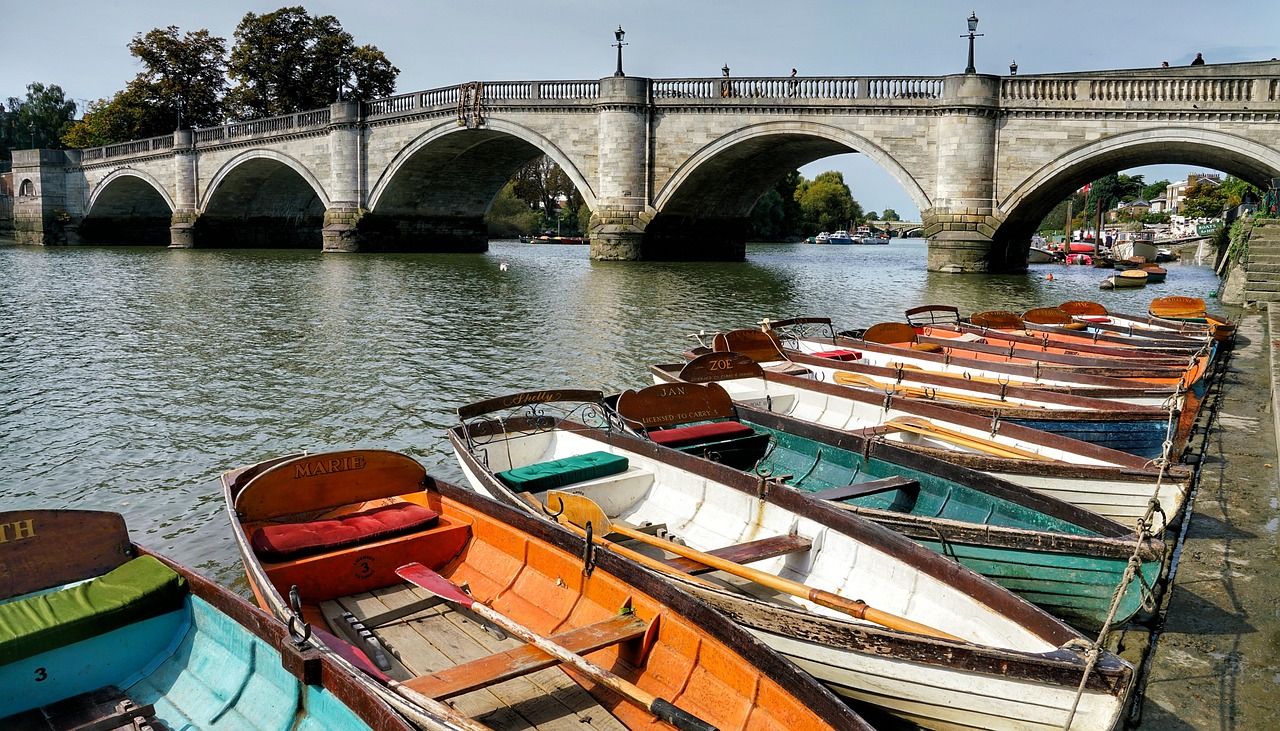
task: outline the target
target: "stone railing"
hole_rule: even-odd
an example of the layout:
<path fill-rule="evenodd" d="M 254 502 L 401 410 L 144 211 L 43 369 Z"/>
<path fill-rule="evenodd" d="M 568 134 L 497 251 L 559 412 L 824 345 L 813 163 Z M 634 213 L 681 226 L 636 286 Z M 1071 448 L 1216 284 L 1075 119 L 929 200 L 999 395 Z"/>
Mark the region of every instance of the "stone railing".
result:
<path fill-rule="evenodd" d="M 1280 102 L 1280 78 L 1263 78 L 1228 76 L 1153 75 L 1150 71 L 1130 78 L 1109 75 L 1095 78 L 1050 76 L 1042 77 L 1006 77 L 1001 80 L 1000 97 L 1002 102 L 1012 102 L 1015 107 L 1022 103 L 1053 102 L 1149 103 L 1180 105 L 1210 102 Z"/>
<path fill-rule="evenodd" d="M 172 149 L 174 142 L 173 134 L 169 135 L 81 150 L 81 161 L 88 162 L 116 157 L 148 155 L 157 152 Z"/>
<path fill-rule="evenodd" d="M 599 82 L 595 80 L 576 81 L 526 81 L 472 82 L 375 100 L 363 104 L 363 114 L 366 119 L 384 119 L 421 113 L 455 110 L 461 100 L 472 105 L 478 93 L 481 104 L 519 104 L 544 105 L 548 102 L 579 101 L 593 101 L 599 97 Z"/>
<path fill-rule="evenodd" d="M 714 77 L 710 78 L 654 79 L 651 83 L 654 100 L 727 98 L 744 99 L 847 100 L 883 100 L 936 99 L 942 97 L 944 80 L 940 77 Z"/>

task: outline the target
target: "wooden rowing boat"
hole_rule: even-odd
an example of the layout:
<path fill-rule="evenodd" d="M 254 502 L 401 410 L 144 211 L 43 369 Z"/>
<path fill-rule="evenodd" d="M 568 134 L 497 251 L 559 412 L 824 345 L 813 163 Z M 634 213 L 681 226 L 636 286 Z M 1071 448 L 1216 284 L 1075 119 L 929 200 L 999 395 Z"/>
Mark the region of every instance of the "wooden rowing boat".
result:
<path fill-rule="evenodd" d="M 406 455 L 378 450 L 352 450 L 277 458 L 223 475 L 224 492 L 251 588 L 262 604 L 281 616 L 292 613 L 287 596 L 296 595 L 301 616 L 358 646 L 364 681 L 429 714 L 444 706 L 459 725 L 500 729 L 659 729 L 670 723 L 685 729 L 867 729 L 871 728 L 829 692 L 745 632 L 673 586 L 606 552 L 588 553 L 582 539 L 552 524 L 428 476 L 421 465 Z M 434 588 L 421 580 L 424 575 L 443 583 Z"/>
<path fill-rule="evenodd" d="M 968 332 L 999 341 L 1013 342 L 1032 347 L 1042 347 L 1052 344 L 1074 352 L 1117 357 L 1137 358 L 1173 365 L 1187 365 L 1189 357 L 1206 348 L 1207 344 L 1202 338 L 1157 339 L 1145 337 L 1100 337 L 1097 332 L 1089 332 L 1086 323 L 1076 322 L 1067 312 L 1054 308 L 1036 308 L 1020 316 L 1013 312 L 991 311 L 975 313 L 967 318 L 961 318 L 957 308 L 945 305 L 926 305 L 906 310 L 908 324 L 921 327 L 938 327 L 962 333 Z M 921 315 L 928 315 L 928 324 L 921 324 Z M 1058 326 L 1053 328 L 1042 326 L 1046 321 Z"/>
<path fill-rule="evenodd" d="M 1159 539 L 1137 537 L 1134 531 L 1096 514 L 1008 482 L 901 447 L 814 424 L 788 420 L 764 410 L 735 406 L 719 384 L 686 384 L 678 390 L 666 385 L 626 391 L 610 400 L 623 423 L 641 436 L 661 438 L 688 425 L 717 423 L 746 425 L 750 433 L 728 439 L 713 434 L 673 447 L 682 452 L 729 464 L 835 503 L 956 560 L 1077 627 L 1098 630 L 1108 618 L 1115 589 L 1121 583 L 1132 556 L 1141 563 L 1138 580 L 1128 582 L 1112 622 L 1124 623 L 1143 606 L 1161 572 L 1165 547 Z M 760 433 L 768 436 L 767 442 L 752 438 Z"/>
<path fill-rule="evenodd" d="M 1038 364 L 1001 363 L 953 356 L 936 349 L 903 348 L 879 344 L 834 331 L 831 320 L 819 317 L 802 317 L 780 320 L 766 320 L 763 325 L 778 335 L 788 358 L 798 353 L 830 357 L 850 358 L 856 362 L 903 371 L 916 370 L 960 377 L 971 381 L 1023 387 L 1106 399 L 1134 405 L 1181 408 L 1181 396 L 1176 386 L 1151 384 L 1127 379 L 1043 368 Z"/>
<path fill-rule="evenodd" d="M 617 420 L 595 414 L 599 428 L 551 411 L 555 405 L 595 395 L 548 391 L 499 397 L 459 408 L 460 423 L 449 434 L 467 477 L 476 489 L 539 514 L 572 519 L 583 499 L 604 518 L 591 521 L 644 544 L 610 540 L 611 548 L 641 557 L 656 570 L 666 570 L 669 552 L 696 560 L 677 562 L 693 571 L 717 570 L 694 578 L 677 575 L 672 579 L 749 629 L 841 695 L 876 706 L 927 728 L 1111 728 L 1129 693 L 1131 670 L 1122 660 L 1104 652 L 1086 680 L 1077 631 L 992 582 L 890 530 L 766 480 L 638 438 L 615 427 Z M 1083 678 L 1086 682 L 1072 723 L 1067 722 Z M 676 543 L 656 541 L 645 532 L 673 538 Z M 518 404 L 537 407 L 510 413 Z"/>
<path fill-rule="evenodd" d="M 1149 312 L 1152 317 L 1176 321 L 1207 325 L 1215 340 L 1224 341 L 1234 337 L 1235 325 L 1226 319 L 1207 313 L 1204 299 L 1181 296 L 1173 296 L 1154 299 L 1149 306 Z"/>
<path fill-rule="evenodd" d="M 1202 322 L 1197 318 L 1186 319 L 1166 318 L 1155 314 L 1139 315 L 1127 313 L 1112 312 L 1097 302 L 1080 300 L 1061 303 L 1059 308 L 1069 313 L 1079 321 L 1086 323 L 1090 326 L 1114 332 L 1125 332 L 1131 334 L 1153 332 L 1162 336 L 1170 333 L 1190 337 L 1207 338 L 1220 343 L 1229 343 L 1235 331 L 1235 325 L 1223 318 L 1213 316 L 1211 321 L 1207 316 Z M 1184 305 L 1176 301 L 1168 307 L 1174 312 L 1183 311 Z M 1159 303 L 1170 298 L 1159 298 L 1153 302 Z M 1192 301 L 1193 309 L 1196 298 L 1180 298 Z M 1158 305 L 1156 310 L 1169 311 Z"/>
<path fill-rule="evenodd" d="M 712 340 L 712 352 L 733 351 L 757 361 L 767 368 L 778 361 L 805 368 L 814 380 L 870 390 L 884 396 L 920 403 L 932 403 L 963 412 L 1023 425 L 1149 458 L 1180 454 L 1190 433 L 1190 419 L 1184 426 L 1176 413 L 1167 408 L 1127 404 L 1107 400 L 913 370 L 865 365 L 856 358 L 845 361 L 858 351 L 825 351 L 824 355 L 784 351 L 781 340 L 774 330 L 735 330 L 716 334 Z M 688 354 L 695 357 L 701 353 L 695 350 Z"/>
<path fill-rule="evenodd" d="M 1030 309 L 1022 314 L 1023 324 L 1028 330 L 1053 333 L 1060 337 L 1069 336 L 1088 339 L 1092 342 L 1102 342 L 1141 347 L 1150 344 L 1189 354 L 1205 347 L 1214 348 L 1216 344 L 1207 334 L 1189 334 L 1154 328 L 1134 327 L 1123 327 L 1106 322 L 1110 318 L 1102 317 L 1100 322 L 1091 322 L 1087 319 L 1079 319 L 1059 307 L 1044 307 Z"/>
<path fill-rule="evenodd" d="M 188 568 L 131 543 L 123 518 L 117 513 L 73 510 L 25 510 L 0 513 L 0 658 L 0 728 L 12 730 L 149 728 L 164 729 L 327 729 L 331 731 L 409 731 L 409 725 L 305 639 L 274 618 Z"/>
<path fill-rule="evenodd" d="M 1111 276 L 1104 278 L 1100 284 L 1100 288 L 1105 289 L 1112 289 L 1135 288 L 1145 286 L 1148 280 L 1148 273 L 1142 269 L 1128 269 Z"/>
<path fill-rule="evenodd" d="M 868 437 L 876 437 L 1021 484 L 1130 526 L 1147 515 L 1149 502 L 1154 498 L 1160 510 L 1149 518 L 1153 531 L 1163 530 L 1167 521 L 1179 515 L 1187 499 L 1192 473 L 1183 466 L 1169 466 L 1162 470 L 1141 457 L 1018 425 L 988 419 L 929 404 L 909 403 L 798 377 L 764 371 L 755 361 L 735 353 L 709 353 L 684 364 L 650 366 L 656 383 L 719 382 L 738 405 L 762 408 L 796 420 L 817 423 Z"/>

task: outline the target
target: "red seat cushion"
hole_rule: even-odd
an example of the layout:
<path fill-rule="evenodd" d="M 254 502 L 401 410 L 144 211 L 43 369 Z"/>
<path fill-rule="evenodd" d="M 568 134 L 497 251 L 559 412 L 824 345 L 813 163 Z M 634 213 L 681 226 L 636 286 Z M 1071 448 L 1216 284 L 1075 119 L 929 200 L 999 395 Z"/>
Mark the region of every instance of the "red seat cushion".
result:
<path fill-rule="evenodd" d="M 810 354 L 817 357 L 843 361 L 849 361 L 861 359 L 861 353 L 857 351 L 845 349 L 834 349 L 836 350 L 817 351 Z"/>
<path fill-rule="evenodd" d="M 261 527 L 252 532 L 251 544 L 256 554 L 265 561 L 282 561 L 351 546 L 432 526 L 438 521 L 438 513 L 413 503 L 398 503 L 331 519 Z"/>
<path fill-rule="evenodd" d="M 653 442 L 674 448 L 703 442 L 716 441 L 751 435 L 755 433 L 751 427 L 734 421 L 722 421 L 651 431 L 647 434 Z"/>

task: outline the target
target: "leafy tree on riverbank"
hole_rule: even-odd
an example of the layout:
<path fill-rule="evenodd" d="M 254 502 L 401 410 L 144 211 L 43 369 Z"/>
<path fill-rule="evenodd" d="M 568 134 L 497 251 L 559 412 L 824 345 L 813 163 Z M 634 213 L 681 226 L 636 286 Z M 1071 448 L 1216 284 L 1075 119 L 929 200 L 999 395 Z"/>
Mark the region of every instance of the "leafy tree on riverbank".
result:
<path fill-rule="evenodd" d="M 760 197 L 751 211 L 748 224 L 748 239 L 755 241 L 781 241 L 802 237 L 802 214 L 801 207 L 794 194 L 803 179 L 798 171 L 791 171 Z"/>
<path fill-rule="evenodd" d="M 803 216 L 803 224 L 807 232 L 814 233 L 824 230 L 829 231 L 844 229 L 863 221 L 863 211 L 859 203 L 854 200 L 841 172 L 837 171 L 828 171 L 820 174 L 811 182 L 803 181 L 795 191 L 795 199 L 799 202 Z"/>
<path fill-rule="evenodd" d="M 223 98 L 227 85 L 225 74 L 226 47 L 224 39 L 213 36 L 205 29 L 180 35 L 176 25 L 135 36 L 129 45 L 130 52 L 145 66 L 134 79 L 111 99 L 92 102 L 82 119 L 69 130 L 64 140 L 71 147 L 82 148 L 163 135 L 181 127 L 219 125 L 224 120 Z"/>
<path fill-rule="evenodd" d="M 514 194 L 515 182 L 508 182 L 495 199 L 484 218 L 491 238 L 512 238 L 536 233 L 541 223 L 541 215 Z"/>
<path fill-rule="evenodd" d="M 74 101 L 66 99 L 62 88 L 56 84 L 47 86 L 37 81 L 27 85 L 27 94 L 25 98 L 9 97 L 5 103 L 0 119 L 3 128 L 0 132 L 0 160 L 10 160 L 12 149 L 49 148 L 56 149 L 62 147 L 61 137 L 71 125 L 77 108 Z"/>
<path fill-rule="evenodd" d="M 343 99 L 367 100 L 393 94 L 399 70 L 388 61 L 383 53 L 372 45 L 358 46 L 333 15 L 311 17 L 302 6 L 294 6 L 261 15 L 247 12 L 235 31 L 236 41 L 228 63 L 228 74 L 237 83 L 225 100 L 230 117 L 238 120 L 275 116 L 324 107 L 336 100 L 340 83 L 344 86 Z"/>

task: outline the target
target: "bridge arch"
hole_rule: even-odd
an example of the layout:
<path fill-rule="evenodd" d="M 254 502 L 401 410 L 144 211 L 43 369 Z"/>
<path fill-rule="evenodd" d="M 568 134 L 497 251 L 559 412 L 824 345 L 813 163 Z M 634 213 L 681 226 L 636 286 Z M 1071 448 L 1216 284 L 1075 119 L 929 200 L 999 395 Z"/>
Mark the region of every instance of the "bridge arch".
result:
<path fill-rule="evenodd" d="M 158 179 L 146 171 L 127 167 L 114 170 L 94 186 L 87 202 L 85 216 L 78 227 L 78 236 L 81 244 L 166 245 L 170 243 L 171 216 L 176 207 L 168 190 Z"/>
<path fill-rule="evenodd" d="M 824 157 L 853 151 L 865 154 L 889 173 L 904 189 L 921 210 L 931 207 L 930 198 L 914 175 L 885 148 L 862 135 L 846 129 L 808 121 L 774 121 L 748 125 L 712 140 L 684 159 L 654 197 L 652 216 L 644 231 L 645 258 L 719 258 L 744 256 L 749 214 L 761 195 L 790 171 Z"/>
<path fill-rule="evenodd" d="M 876 162 L 898 182 L 921 210 L 931 207 L 930 198 L 913 175 L 885 149 L 862 135 L 837 127 L 809 122 L 777 121 L 747 126 L 721 137 L 703 147 L 681 164 L 655 197 L 654 208 L 659 212 L 679 212 L 689 204 L 679 202 L 694 188 L 728 189 L 736 204 L 727 210 L 744 216 L 750 212 L 760 194 L 789 171 L 824 157 L 851 152 L 861 153 Z M 742 174 L 748 165 L 761 171 Z M 770 159 L 761 159 L 760 154 L 767 151 Z M 698 198 L 706 194 L 694 193 Z"/>
<path fill-rule="evenodd" d="M 252 149 L 239 154 L 226 161 L 212 177 L 197 206 L 200 215 L 196 227 L 196 245 L 229 248 L 242 247 L 321 248 L 324 216 L 330 205 L 330 198 L 323 184 L 308 167 L 291 156 L 270 149 Z"/>
<path fill-rule="evenodd" d="M 524 126 L 503 120 L 490 118 L 485 121 L 485 128 L 481 130 L 463 128 L 451 121 L 432 127 L 405 146 L 396 154 L 371 188 L 368 198 L 369 210 L 378 210 L 384 196 L 394 195 L 397 178 L 408 171 L 417 156 L 442 141 L 457 142 L 469 152 L 476 151 L 495 140 L 496 135 L 482 134 L 491 131 L 523 142 L 535 149 L 520 165 L 525 164 L 539 154 L 546 154 L 568 175 L 588 206 L 594 209 L 596 202 L 596 194 L 591 183 L 582 172 L 579 165 L 547 137 Z M 497 188 L 489 192 L 494 194 L 509 180 L 516 167 L 510 169 Z M 504 150 L 490 150 L 489 153 L 501 153 L 504 157 L 515 152 L 504 146 Z M 456 138 L 452 135 L 464 135 L 470 139 Z"/>
<path fill-rule="evenodd" d="M 1199 165 L 1226 172 L 1265 189 L 1272 177 L 1280 176 L 1280 151 L 1236 135 L 1200 128 L 1162 127 L 1111 136 L 1076 148 L 1043 165 L 1016 186 L 998 204 L 1006 215 L 1005 222 L 993 238 L 996 244 L 1009 246 L 1011 259 L 1025 253 L 1026 243 L 1044 216 L 1072 192 L 1088 182 L 1115 171 L 1156 164 L 1176 164 Z"/>

